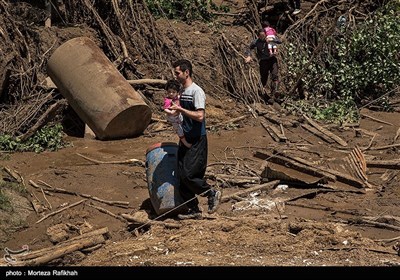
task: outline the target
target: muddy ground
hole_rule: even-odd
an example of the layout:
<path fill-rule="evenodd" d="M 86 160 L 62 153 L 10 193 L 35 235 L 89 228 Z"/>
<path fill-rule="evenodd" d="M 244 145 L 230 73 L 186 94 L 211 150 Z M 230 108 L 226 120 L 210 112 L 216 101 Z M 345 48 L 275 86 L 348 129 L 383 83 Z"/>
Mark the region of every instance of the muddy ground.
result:
<path fill-rule="evenodd" d="M 397 220 L 381 222 L 390 226 L 382 227 L 361 222 L 364 217 L 383 217 L 398 216 L 399 202 L 398 171 L 379 168 L 367 168 L 367 178 L 372 187 L 364 189 L 348 187 L 343 191 L 317 192 L 322 189 L 288 184 L 288 188 L 283 190 L 275 186 L 244 196 L 249 201 L 240 207 L 235 199 L 224 202 L 215 214 L 206 216 L 203 220 L 178 221 L 173 217 L 158 218 L 151 206 L 144 167 L 131 164 L 110 164 L 106 162 L 134 159 L 145 161 L 146 149 L 154 143 L 177 140 L 175 136 L 170 129 L 161 133 L 147 134 L 134 139 L 104 142 L 92 139 L 68 138 L 72 146 L 56 152 L 11 154 L 3 157 L 2 165 L 16 171 L 24 178 L 28 191 L 38 198 L 45 210 L 40 215 L 31 210 L 23 227 L 12 233 L 4 246 L 16 250 L 27 244 L 31 251 L 53 246 L 56 242 L 46 232 L 51 226 L 63 224 L 66 234 L 63 239 L 77 236 L 81 230 L 107 227 L 110 235 L 102 247 L 88 253 L 76 252 L 50 262 L 51 265 L 106 266 L 399 266 L 399 258 L 396 249 L 399 234 Z M 209 168 L 207 174 L 231 174 L 232 178 L 238 175 L 261 174 L 266 161 L 254 156 L 255 151 L 290 150 L 292 154 L 307 159 L 330 161 L 342 159 L 349 153 L 349 149 L 342 149 L 336 145 L 328 145 L 300 127 L 286 129 L 287 143 L 276 143 L 259 122 L 263 117 L 254 118 L 250 114 L 246 119 L 238 122 L 234 128 L 228 126 L 209 131 Z M 377 134 L 371 147 L 391 144 L 398 128 L 395 124 L 399 113 L 381 113 L 366 110 L 365 114 L 395 125 L 382 124 L 367 118 L 361 120 L 359 128 Z M 83 199 L 79 196 L 49 192 L 45 193 L 29 184 L 30 180 L 37 183 L 43 182 L 55 188 L 59 188 L 108 200 L 129 202 L 128 208 L 115 207 L 91 199 L 37 223 L 44 215 Z M 119 220 L 90 206 L 99 206 L 115 214 L 134 214 L 138 211 L 146 211 L 150 218 L 171 223 L 177 227 L 169 227 L 163 224 L 153 224 L 141 227 L 136 232 L 131 223 Z M 358 135 L 354 129 L 331 128 L 333 132 L 349 143 L 349 147 L 369 147 L 372 138 L 365 134 Z M 315 189 L 315 194 L 301 198 L 280 206 L 279 211 L 263 206 L 262 199 L 295 197 Z M 377 159 L 398 159 L 397 147 L 380 150 L 369 149 L 363 153 Z M 238 187 L 228 182 L 222 183 L 209 178 L 210 183 L 220 188 L 225 196 L 243 190 L 246 186 Z M 104 162 L 98 164 L 77 155 Z M 205 198 L 200 198 L 204 210 L 207 206 Z"/>
<path fill-rule="evenodd" d="M 156 266 L 171 267 L 197 266 L 260 267 L 269 266 L 290 267 L 294 266 L 385 267 L 399 267 L 399 216 L 400 196 L 398 167 L 370 167 L 375 160 L 397 160 L 399 156 L 398 122 L 399 113 L 370 111 L 364 108 L 359 111 L 364 115 L 359 124 L 344 126 L 319 124 L 346 142 L 346 146 L 333 142 L 329 143 L 305 129 L 301 124 L 307 123 L 300 114 L 294 115 L 278 105 L 259 104 L 259 111 L 253 112 L 236 100 L 226 96 L 206 92 L 209 145 L 209 156 L 207 174 L 208 182 L 222 190 L 224 197 L 273 181 L 265 171 L 271 157 L 260 157 L 275 150 L 279 155 L 287 154 L 313 162 L 315 168 L 326 166 L 344 174 L 347 170 L 342 165 L 355 147 L 359 147 L 368 165 L 365 171 L 366 180 L 362 186 L 335 182 L 328 184 L 309 183 L 312 178 L 303 177 L 309 184 L 285 180 L 235 198 L 224 200 L 215 214 L 207 215 L 201 220 L 177 220 L 175 216 L 159 216 L 155 214 L 150 201 L 144 166 L 127 161 L 133 158 L 145 162 L 147 149 L 155 143 L 178 141 L 169 125 L 161 121 L 162 115 L 153 114 L 154 120 L 142 135 L 136 138 L 111 141 L 101 141 L 87 137 L 64 136 L 71 145 L 56 152 L 30 153 L 1 153 L 0 165 L 14 172 L 26 187 L 26 191 L 12 189 L 7 192 L 15 199 L 13 215 L 1 215 L 3 228 L 0 247 L 6 257 L 6 248 L 16 251 L 27 245 L 30 252 L 49 248 L 47 256 L 65 241 L 93 230 L 106 228 L 103 239 L 56 258 L 21 264 L 28 265 L 95 267 L 117 266 L 130 267 Z M 187 47 L 188 53 L 206 62 L 214 58 L 205 46 L 213 40 L 212 31 L 205 25 L 186 25 L 176 22 L 174 27 L 182 37 L 196 36 Z M 291 120 L 292 124 L 282 125 L 287 140 L 275 142 L 264 125 L 276 125 L 268 119 L 270 115 L 280 116 L 282 120 Z M 133 223 L 122 218 L 123 214 L 136 215 L 143 212 L 145 217 L 159 222 Z M 249 32 L 236 26 L 235 32 L 243 32 L 243 43 L 250 39 Z M 18 181 L 4 170 L 3 179 L 12 182 Z M 56 193 L 53 188 L 63 189 L 76 194 Z M 162 92 L 158 91 L 152 100 L 162 101 Z M 202 208 L 207 210 L 206 199 L 200 197 Z M 103 200 L 123 202 L 117 205 L 109 205 Z M 75 206 L 59 211 L 77 202 L 81 202 Z M 2 265 L 13 263 L 5 260 Z"/>

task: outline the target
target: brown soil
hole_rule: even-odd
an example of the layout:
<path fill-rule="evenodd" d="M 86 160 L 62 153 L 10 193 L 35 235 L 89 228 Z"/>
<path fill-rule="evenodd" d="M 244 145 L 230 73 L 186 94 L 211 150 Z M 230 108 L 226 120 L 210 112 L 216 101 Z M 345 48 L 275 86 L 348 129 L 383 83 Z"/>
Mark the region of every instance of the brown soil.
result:
<path fill-rule="evenodd" d="M 171 141 L 176 142 L 177 138 L 168 125 L 156 122 L 151 124 L 144 134 L 136 138 L 111 141 L 99 141 L 94 139 L 65 136 L 70 146 L 56 152 L 3 154 L 0 164 L 18 172 L 24 179 L 28 193 L 33 194 L 47 209 L 39 215 L 32 210 L 21 227 L 8 236 L 2 236 L 3 243 L 0 248 L 20 249 L 24 245 L 28 245 L 30 250 L 36 250 L 55 245 L 46 233 L 49 227 L 60 224 L 68 224 L 67 239 L 78 235 L 80 229 L 108 227 L 110 236 L 103 246 L 88 253 L 74 253 L 52 261 L 49 265 L 56 266 L 283 266 L 399 266 L 398 240 L 389 241 L 399 236 L 400 222 L 382 222 L 383 226 L 361 223 L 364 217 L 394 217 L 399 216 L 400 197 L 398 169 L 367 168 L 367 178 L 372 187 L 365 189 L 348 187 L 329 192 L 321 192 L 322 187 L 293 184 L 288 183 L 289 189 L 270 188 L 247 196 L 247 204 L 239 205 L 235 199 L 222 203 L 215 214 L 207 215 L 201 220 L 178 220 L 174 217 L 157 217 L 151 206 L 144 167 L 133 164 L 110 164 L 105 162 L 134 159 L 145 161 L 147 148 L 155 143 Z M 345 149 L 336 143 L 328 144 L 299 126 L 283 128 L 288 139 L 284 142 L 275 142 L 259 121 L 266 119 L 260 115 L 255 118 L 246 107 L 228 97 L 219 97 L 214 93 L 207 92 L 207 124 L 215 125 L 234 118 L 246 115 L 245 119 L 235 123 L 211 127 L 208 131 L 209 141 L 209 168 L 207 174 L 224 174 L 250 176 L 261 175 L 267 161 L 255 156 L 256 151 L 265 152 L 274 149 L 289 151 L 291 155 L 313 161 L 318 165 L 343 160 L 354 147 L 375 147 L 396 144 L 400 140 L 392 141 L 398 130 L 399 113 L 380 112 L 363 109 L 362 113 L 386 122 L 386 124 L 369 118 L 362 118 L 357 128 L 346 128 L 332 125 L 325 127 L 349 143 Z M 212 44 L 213 35 L 206 25 L 189 25 L 171 22 L 181 39 L 195 38 L 187 49 L 187 57 L 206 57 L 205 61 L 213 61 L 213 54 L 206 46 Z M 107 205 L 90 199 L 79 205 L 36 223 L 44 215 L 83 199 L 78 196 L 50 192 L 43 194 L 41 190 L 33 187 L 28 181 L 47 183 L 52 186 L 108 200 L 129 202 L 128 208 Z M 152 224 L 133 230 L 132 225 L 92 208 L 91 204 L 104 208 L 115 214 L 132 214 L 144 210 L 150 218 L 178 224 L 180 228 L 169 228 L 161 224 Z M 367 159 L 398 159 L 398 147 L 377 150 L 367 149 L 364 153 Z M 279 199 L 291 198 L 315 190 L 314 194 L 297 199 L 272 209 L 262 207 L 261 201 L 268 198 Z M 208 181 L 222 190 L 224 196 L 243 190 L 244 186 L 215 180 L 211 175 Z M 232 32 L 243 34 L 243 41 L 249 41 L 248 31 L 240 27 L 226 27 L 227 33 Z M 286 115 L 286 111 L 277 105 L 272 106 L 260 104 L 267 111 Z M 87 160 L 77 154 L 104 162 L 99 165 Z M 207 209 L 206 198 L 200 197 L 202 209 Z M 161 91 L 153 100 L 161 100 Z M 65 29 L 64 34 L 77 31 Z M 196 68 L 198 72 L 211 70 Z M 285 117 L 301 120 L 291 115 Z M 29 207 L 21 204 L 21 210 Z M 161 127 L 166 129 L 153 132 Z"/>

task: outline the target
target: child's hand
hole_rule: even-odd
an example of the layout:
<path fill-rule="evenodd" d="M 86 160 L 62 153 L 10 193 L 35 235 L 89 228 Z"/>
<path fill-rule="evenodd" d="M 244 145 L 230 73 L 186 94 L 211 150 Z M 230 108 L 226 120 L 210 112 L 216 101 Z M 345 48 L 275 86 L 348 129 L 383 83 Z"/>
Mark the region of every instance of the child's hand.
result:
<path fill-rule="evenodd" d="M 172 102 L 170 107 L 169 108 L 170 110 L 174 110 L 179 111 L 181 110 L 181 107 L 173 102 Z"/>

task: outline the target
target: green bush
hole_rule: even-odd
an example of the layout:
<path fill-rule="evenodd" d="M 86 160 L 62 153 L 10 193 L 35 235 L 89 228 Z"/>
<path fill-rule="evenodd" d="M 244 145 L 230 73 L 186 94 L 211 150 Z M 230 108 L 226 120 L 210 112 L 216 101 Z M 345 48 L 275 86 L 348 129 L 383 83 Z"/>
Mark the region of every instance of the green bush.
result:
<path fill-rule="evenodd" d="M 66 146 L 66 144 L 63 139 L 63 128 L 61 124 L 56 124 L 51 126 L 46 126 L 39 130 L 32 136 L 25 141 L 21 141 L 18 137 L 13 137 L 9 135 L 0 135 L 0 150 L 5 151 L 25 152 L 28 151 L 39 153 L 46 150 L 51 151 L 55 151 Z"/>
<path fill-rule="evenodd" d="M 310 104 L 302 104 L 304 110 L 309 112 L 315 118 L 337 122 L 354 121 L 358 116 L 357 111 L 362 99 L 374 100 L 386 110 L 390 109 L 387 103 L 387 99 L 383 98 L 400 84 L 400 23 L 399 19 L 400 9 L 400 1 L 394 0 L 377 10 L 369 19 L 351 30 L 347 30 L 348 25 L 341 26 L 330 36 L 324 44 L 323 50 L 316 56 L 312 58 L 312 52 L 304 45 L 287 44 L 286 59 L 289 80 L 293 81 L 307 66 L 306 71 L 302 77 L 302 82 L 305 90 L 314 101 Z M 305 107 L 309 106 L 318 106 L 313 109 Z"/>

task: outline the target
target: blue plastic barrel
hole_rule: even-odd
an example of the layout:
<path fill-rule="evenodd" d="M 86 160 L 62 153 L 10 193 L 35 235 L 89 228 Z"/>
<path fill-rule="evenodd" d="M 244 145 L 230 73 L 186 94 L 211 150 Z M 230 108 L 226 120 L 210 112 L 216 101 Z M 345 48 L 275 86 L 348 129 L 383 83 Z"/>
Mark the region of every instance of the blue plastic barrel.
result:
<path fill-rule="evenodd" d="M 167 211 L 176 212 L 182 212 L 184 207 L 180 207 L 175 211 L 174 209 L 183 203 L 183 200 L 180 195 L 179 190 L 178 163 L 177 157 L 178 147 L 177 143 L 167 142 L 163 142 L 161 143 L 157 143 L 149 147 L 146 152 L 146 174 L 149 193 L 152 205 L 155 211 L 158 215 L 166 213 Z"/>

